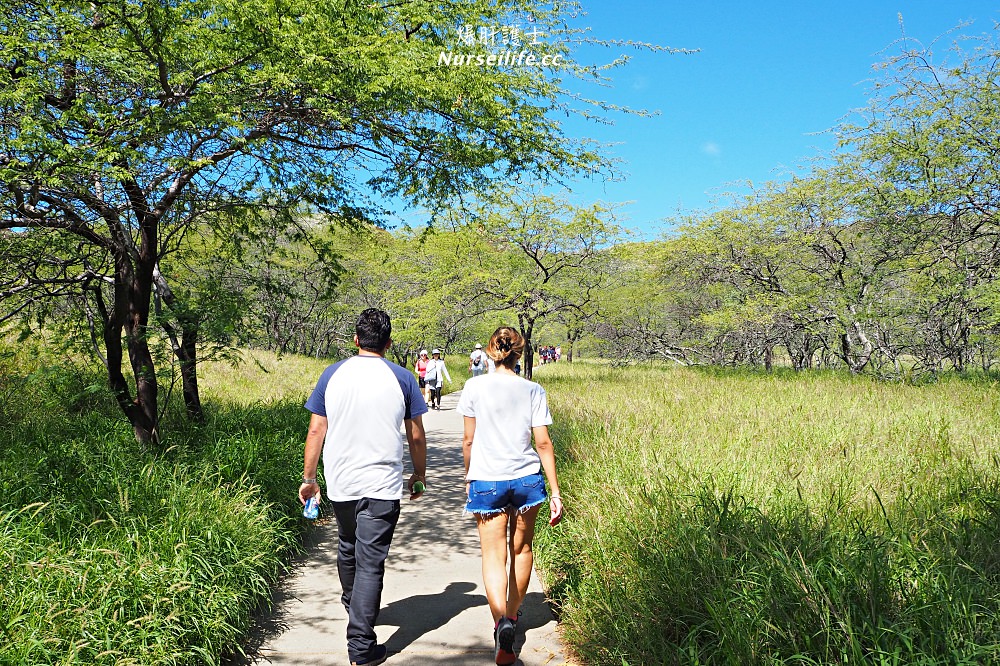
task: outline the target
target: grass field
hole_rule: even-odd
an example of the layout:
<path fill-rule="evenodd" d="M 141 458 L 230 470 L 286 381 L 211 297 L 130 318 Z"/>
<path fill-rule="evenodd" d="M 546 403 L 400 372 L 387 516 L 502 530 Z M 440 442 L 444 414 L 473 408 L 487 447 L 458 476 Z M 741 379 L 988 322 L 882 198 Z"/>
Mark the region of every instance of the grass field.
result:
<path fill-rule="evenodd" d="M 3 355 L 0 365 L 0 437 L 0 664 L 214 664 L 236 648 L 294 549 L 304 521 L 298 518 L 293 489 L 301 472 L 301 443 L 307 420 L 299 397 L 255 403 L 250 386 L 241 388 L 242 404 L 205 391 L 208 422 L 195 427 L 170 410 L 163 423 L 164 450 L 154 454 L 142 451 L 104 386 L 104 378 L 72 360 L 54 358 L 43 349 L 23 348 L 17 356 Z M 228 381 L 207 371 L 206 385 Z"/>
<path fill-rule="evenodd" d="M 824 372 L 768 374 L 717 370 L 559 363 L 538 368 L 536 377 L 549 391 L 567 518 L 557 529 L 540 529 L 536 552 L 571 647 L 587 664 L 979 664 L 1000 661 L 1000 476 L 997 452 L 1000 395 L 994 382 L 952 377 L 919 388 Z M 249 352 L 242 366 L 205 365 L 200 376 L 209 422 L 191 426 L 172 407 L 165 418 L 166 450 L 155 455 L 140 451 L 96 373 L 38 348 L 0 357 L 0 664 L 213 664 L 236 647 L 297 544 L 303 524 L 294 496 L 308 415 L 301 405 L 327 361 Z M 463 359 L 450 367 L 456 390 L 464 383 Z"/>
<path fill-rule="evenodd" d="M 208 422 L 199 426 L 187 422 L 173 404 L 162 422 L 163 450 L 154 454 L 141 451 L 105 387 L 105 378 L 77 359 L 60 358 L 28 342 L 15 353 L 0 347 L 0 665 L 9 666 L 44 664 L 215 664 L 236 650 L 298 543 L 304 525 L 295 495 L 302 469 L 302 447 L 309 416 L 302 405 L 327 361 L 246 351 L 238 368 L 225 363 L 205 363 L 199 375 Z M 463 385 L 462 367 L 452 366 L 453 383 L 446 391 Z"/>
<path fill-rule="evenodd" d="M 927 664 L 990 663 L 1000 658 L 1000 488 L 996 445 L 1000 431 L 1000 396 L 994 382 L 954 378 L 918 388 L 823 372 L 775 374 L 657 367 L 615 369 L 607 366 L 558 364 L 541 367 L 536 377 L 549 392 L 568 519 L 558 528 L 540 533 L 538 552 L 547 582 L 560 606 L 565 635 L 585 662 L 596 664 L 815 664 L 826 663 Z"/>

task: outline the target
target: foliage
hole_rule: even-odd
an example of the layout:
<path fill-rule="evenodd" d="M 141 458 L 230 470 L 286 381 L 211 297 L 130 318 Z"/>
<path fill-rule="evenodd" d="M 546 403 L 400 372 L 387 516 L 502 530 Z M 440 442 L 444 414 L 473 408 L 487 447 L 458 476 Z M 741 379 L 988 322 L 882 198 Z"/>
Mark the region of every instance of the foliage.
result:
<path fill-rule="evenodd" d="M 99 375 L 80 366 L 56 367 L 46 352 L 29 346 L 0 362 L 0 387 L 15 387 L 17 400 L 4 400 L 0 409 L 0 555 L 5 569 L 0 594 L 0 663 L 181 664 L 218 663 L 220 656 L 237 650 L 258 607 L 269 602 L 270 593 L 304 526 L 293 494 L 307 417 L 301 405 L 308 380 L 318 375 L 322 364 L 300 370 L 297 386 L 280 401 L 241 405 L 225 402 L 215 404 L 205 425 L 191 425 L 175 410 L 166 415 L 171 427 L 167 452 L 155 456 L 140 449 L 125 424 L 117 419 L 115 404 Z M 209 396 L 215 383 L 234 383 L 240 377 L 225 363 L 208 373 Z M 260 384 L 258 367 L 249 367 L 258 382 L 244 385 L 240 396 L 246 401 Z"/>
<path fill-rule="evenodd" d="M 393 345 L 388 353 L 403 366 L 411 364 L 420 348 L 440 347 L 446 355 L 458 350 L 466 354 L 476 342 L 484 342 L 499 324 L 519 326 L 530 342 L 536 327 L 558 320 L 579 338 L 586 325 L 598 315 L 597 298 L 615 278 L 606 253 L 625 233 L 614 221 L 613 211 L 602 205 L 577 208 L 556 197 L 537 193 L 515 196 L 508 192 L 503 199 L 486 201 L 464 220 L 456 210 L 447 211 L 450 219 L 440 227 L 386 231 L 371 226 L 318 232 L 308 246 L 303 240 L 291 249 L 290 266 L 304 274 L 315 265 L 302 257 L 313 244 L 320 244 L 337 257 L 337 286 L 322 297 L 304 293 L 311 280 L 295 279 L 286 281 L 295 298 L 288 300 L 287 318 L 274 328 L 255 326 L 251 315 L 242 342 L 282 351 L 338 356 L 350 351 L 355 314 L 368 306 L 387 310 L 393 319 Z M 257 302 L 275 305 L 287 301 L 265 296 Z M 530 352 L 524 370 L 530 374 Z"/>
<path fill-rule="evenodd" d="M 1000 594 L 995 540 L 1000 536 L 1000 474 L 989 442 L 999 426 L 994 378 L 980 383 L 957 379 L 920 387 L 881 383 L 844 373 L 779 371 L 771 374 L 652 365 L 617 369 L 603 364 L 546 365 L 537 375 L 549 394 L 567 518 L 557 529 L 540 531 L 535 544 L 545 581 L 558 604 L 565 637 L 587 664 L 662 664 L 979 663 L 995 661 L 1000 654 L 996 639 Z"/>
<path fill-rule="evenodd" d="M 599 70 L 568 59 L 579 35 L 563 25 L 575 4 L 548 5 L 530 0 L 455 2 L 357 3 L 352 0 L 226 2 L 221 0 L 187 0 L 171 3 L 61 0 L 54 3 L 0 2 L 0 232 L 0 256 L 5 257 L 0 277 L 1 321 L 18 317 L 25 326 L 56 313 L 44 301 L 54 300 L 100 347 L 112 391 L 140 441 L 154 444 L 159 437 L 157 364 L 149 344 L 155 324 L 162 327 L 177 361 L 189 414 L 202 417 L 197 384 L 198 341 L 207 320 L 203 308 L 215 306 L 225 272 L 194 276 L 198 289 L 185 288 L 185 275 L 167 271 L 169 257 L 190 234 L 242 210 L 263 221 L 263 237 L 288 227 L 288 211 L 322 212 L 338 225 L 381 217 L 380 198 L 394 196 L 433 209 L 498 177 L 530 176 L 544 181 L 601 168 L 606 163 L 589 147 L 566 137 L 552 111 L 574 111 L 564 101 L 563 76 L 600 79 Z M 454 67 L 439 65 L 439 54 L 484 55 L 485 45 L 470 46 L 454 35 L 461 26 L 500 25 L 529 21 L 554 40 L 545 45 L 566 67 Z M 159 311 L 150 313 L 155 292 Z"/>
<path fill-rule="evenodd" d="M 618 250 L 627 280 L 601 299 L 608 312 L 596 328 L 608 356 L 623 360 L 663 357 L 684 364 L 705 364 L 844 368 L 885 377 L 906 378 L 947 370 L 991 369 L 998 349 L 996 275 L 1000 265 L 996 224 L 999 201 L 995 182 L 1000 98 L 997 94 L 1000 52 L 995 33 L 975 40 L 973 49 L 954 48 L 952 64 L 904 41 L 899 54 L 886 62 L 862 121 L 841 126 L 842 150 L 832 162 L 802 177 L 758 187 L 723 210 L 688 217 L 665 240 Z"/>
<path fill-rule="evenodd" d="M 585 207 L 572 206 L 561 197 L 534 192 L 496 191 L 489 199 L 484 199 L 466 221 L 456 223 L 456 238 L 465 238 L 462 251 L 463 262 L 451 269 L 448 281 L 456 287 L 462 308 L 517 320 L 503 323 L 516 325 L 525 339 L 526 351 L 522 361 L 525 377 L 532 377 L 535 327 L 561 314 L 566 315 L 563 321 L 579 322 L 595 315 L 598 310 L 598 297 L 614 276 L 606 270 L 605 252 L 626 235 L 615 219 L 613 208 L 600 203 Z"/>

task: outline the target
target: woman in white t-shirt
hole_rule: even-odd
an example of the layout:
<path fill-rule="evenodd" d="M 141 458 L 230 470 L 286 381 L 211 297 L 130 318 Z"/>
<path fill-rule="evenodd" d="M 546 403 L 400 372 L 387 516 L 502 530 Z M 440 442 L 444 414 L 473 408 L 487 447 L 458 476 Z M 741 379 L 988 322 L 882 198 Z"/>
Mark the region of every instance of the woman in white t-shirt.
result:
<path fill-rule="evenodd" d="M 430 408 L 440 410 L 442 390 L 445 379 L 450 383 L 452 381 L 444 361 L 440 357 L 440 350 L 435 348 L 432 352 L 432 357 L 426 368 L 425 375 L 425 383 L 430 389 L 430 398 L 428 405 Z"/>
<path fill-rule="evenodd" d="M 514 328 L 500 327 L 492 336 L 484 352 L 496 365 L 496 372 L 469 379 L 465 385 L 457 409 L 465 418 L 463 446 L 468 498 L 465 510 L 475 515 L 480 538 L 487 598 L 494 618 L 495 660 L 497 664 L 511 664 L 516 661 L 513 646 L 520 606 L 526 593 L 533 565 L 532 543 L 537 513 L 547 496 L 545 485 L 546 479 L 552 494 L 548 497 L 552 526 L 560 521 L 563 511 L 556 473 L 554 452 L 547 426 L 552 423 L 545 392 L 541 386 L 516 375 L 513 369 L 524 351 L 524 339 Z M 513 554 L 513 562 L 508 563 L 508 551 Z"/>

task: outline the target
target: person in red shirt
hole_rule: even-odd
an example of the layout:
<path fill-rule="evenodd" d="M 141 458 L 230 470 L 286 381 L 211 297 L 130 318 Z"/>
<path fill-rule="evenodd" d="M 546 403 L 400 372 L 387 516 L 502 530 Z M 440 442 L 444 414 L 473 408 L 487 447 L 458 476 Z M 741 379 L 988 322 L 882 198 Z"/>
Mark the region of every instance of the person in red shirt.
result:
<path fill-rule="evenodd" d="M 419 386 L 423 393 L 426 403 L 430 405 L 430 395 L 431 387 L 427 386 L 425 380 L 426 371 L 429 364 L 428 351 L 423 348 L 419 353 L 414 369 L 418 377 Z"/>

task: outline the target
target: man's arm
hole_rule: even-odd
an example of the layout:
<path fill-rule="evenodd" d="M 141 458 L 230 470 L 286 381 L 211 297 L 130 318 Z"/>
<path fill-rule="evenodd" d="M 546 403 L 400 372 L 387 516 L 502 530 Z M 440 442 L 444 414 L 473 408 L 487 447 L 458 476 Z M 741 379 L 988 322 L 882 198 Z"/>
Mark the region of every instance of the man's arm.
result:
<path fill-rule="evenodd" d="M 308 499 L 317 495 L 321 492 L 316 479 L 319 458 L 322 450 L 328 425 L 328 417 L 312 414 L 306 439 L 304 454 L 303 480 L 299 490 L 299 501 L 304 505 Z"/>
<path fill-rule="evenodd" d="M 424 428 L 422 422 L 422 414 L 410 419 L 403 420 L 411 459 L 413 466 L 413 472 L 408 482 L 407 487 L 411 495 L 411 500 L 423 493 L 414 493 L 413 488 L 415 482 L 420 481 L 426 483 L 426 440 Z"/>

